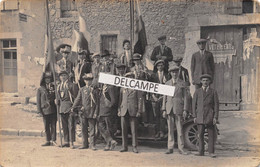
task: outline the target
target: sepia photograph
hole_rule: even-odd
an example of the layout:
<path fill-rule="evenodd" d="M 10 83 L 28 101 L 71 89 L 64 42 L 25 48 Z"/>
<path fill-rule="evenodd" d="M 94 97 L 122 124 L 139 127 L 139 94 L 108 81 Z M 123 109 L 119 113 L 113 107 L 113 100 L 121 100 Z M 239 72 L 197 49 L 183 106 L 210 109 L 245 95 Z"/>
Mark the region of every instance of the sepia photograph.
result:
<path fill-rule="evenodd" d="M 118 167 L 260 167 L 260 82 L 260 0 L 0 0 L 0 167 Z"/>

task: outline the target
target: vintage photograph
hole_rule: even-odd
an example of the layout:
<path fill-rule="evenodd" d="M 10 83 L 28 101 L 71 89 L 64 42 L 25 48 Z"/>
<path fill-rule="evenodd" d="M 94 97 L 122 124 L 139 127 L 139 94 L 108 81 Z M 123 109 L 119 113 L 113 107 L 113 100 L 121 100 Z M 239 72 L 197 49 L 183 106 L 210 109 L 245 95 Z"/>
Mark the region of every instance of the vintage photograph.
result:
<path fill-rule="evenodd" d="M 0 0 L 0 167 L 79 167 L 83 166 L 122 167 L 160 167 L 164 166 L 183 167 L 260 167 L 260 80 L 260 0 Z"/>

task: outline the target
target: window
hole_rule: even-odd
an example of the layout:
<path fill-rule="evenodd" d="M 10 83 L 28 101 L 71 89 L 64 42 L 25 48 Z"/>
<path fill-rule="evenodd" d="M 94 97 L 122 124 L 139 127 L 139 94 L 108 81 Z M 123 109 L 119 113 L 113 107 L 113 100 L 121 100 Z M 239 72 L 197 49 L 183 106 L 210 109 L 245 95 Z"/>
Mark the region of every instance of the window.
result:
<path fill-rule="evenodd" d="M 3 67 L 4 75 L 7 76 L 12 76 L 10 75 L 16 76 L 17 74 L 17 55 L 16 44 L 16 40 L 11 39 L 9 40 L 3 40 L 2 43 L 3 62 Z"/>
<path fill-rule="evenodd" d="M 244 13 L 253 13 L 254 2 L 251 0 L 243 0 L 242 6 L 243 12 Z"/>
<path fill-rule="evenodd" d="M 76 13 L 77 15 L 77 7 L 76 0 L 60 0 L 61 18 L 62 17 L 70 17 L 75 15 Z"/>
<path fill-rule="evenodd" d="M 0 7 L 1 11 L 10 10 L 18 10 L 18 4 L 19 6 L 18 0 L 4 0 L 2 1 L 1 2 Z"/>
<path fill-rule="evenodd" d="M 101 54 L 104 54 L 104 50 L 108 50 L 110 54 L 116 54 L 117 50 L 117 35 L 101 35 L 101 46 L 100 50 Z"/>

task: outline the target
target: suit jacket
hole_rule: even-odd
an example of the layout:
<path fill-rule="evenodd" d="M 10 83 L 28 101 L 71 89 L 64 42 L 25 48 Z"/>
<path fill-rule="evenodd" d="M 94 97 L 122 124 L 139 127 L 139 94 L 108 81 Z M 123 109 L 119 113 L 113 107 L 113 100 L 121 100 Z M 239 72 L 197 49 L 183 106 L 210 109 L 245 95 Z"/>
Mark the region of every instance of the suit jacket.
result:
<path fill-rule="evenodd" d="M 193 97 L 192 105 L 193 117 L 198 119 L 196 119 L 196 121 L 197 124 L 210 124 L 210 126 L 213 122 L 213 118 L 217 118 L 215 119 L 218 120 L 219 110 L 219 102 L 217 93 L 214 89 L 210 88 L 208 88 L 208 90 L 205 95 L 203 88 L 200 88 L 196 90 Z"/>
<path fill-rule="evenodd" d="M 116 100 L 115 87 L 110 85 L 106 85 L 107 88 L 105 90 L 103 85 L 103 87 L 100 94 L 99 103 L 99 114 L 97 115 L 102 116 L 109 116 L 113 115 L 114 107 L 115 103 L 116 105 Z"/>
<path fill-rule="evenodd" d="M 93 118 L 94 114 L 97 115 L 98 115 L 98 89 L 95 88 L 91 86 L 85 87 L 87 86 L 85 86 L 80 89 L 76 98 L 74 102 L 72 107 L 73 109 L 79 106 L 82 106 L 81 112 L 82 110 L 82 115 L 86 118 Z"/>
<path fill-rule="evenodd" d="M 174 95 L 172 96 L 168 96 L 164 95 L 162 107 L 162 110 L 166 110 L 166 112 L 168 115 L 172 112 L 174 113 L 172 114 L 182 115 L 184 110 L 187 111 L 188 111 L 188 97 L 186 89 L 182 82 L 178 81 L 177 84 L 173 85 L 173 84 L 172 80 L 168 80 L 165 85 L 176 86 L 175 87 Z"/>
<path fill-rule="evenodd" d="M 37 91 L 37 108 L 38 112 L 39 112 L 43 115 L 47 115 L 51 114 L 56 113 L 56 106 L 54 102 L 55 97 L 54 86 L 55 85 L 51 84 L 51 88 L 49 89 L 46 88 L 46 86 L 41 86 Z"/>
<path fill-rule="evenodd" d="M 84 79 L 83 81 L 82 76 L 86 73 L 90 73 L 91 71 L 91 63 L 89 62 L 83 61 L 83 64 L 79 64 L 79 61 L 78 63 L 73 66 L 75 66 L 74 71 L 75 75 L 75 79 L 76 83 L 79 83 L 80 85 L 80 87 L 84 87 L 85 86 Z"/>
<path fill-rule="evenodd" d="M 159 46 L 156 46 L 153 51 L 151 55 L 151 60 L 155 62 L 154 63 L 159 59 L 155 57 L 158 55 L 165 56 L 168 58 L 165 61 L 165 65 L 164 70 L 167 74 L 168 71 L 169 63 L 167 62 L 172 61 L 173 57 L 171 48 L 170 48 L 166 46 L 164 47 L 164 51 L 162 52 L 160 44 Z M 154 72 L 158 71 L 157 70 L 155 66 L 154 68 Z"/>
<path fill-rule="evenodd" d="M 74 88 L 72 83 L 69 81 L 68 80 L 64 86 L 61 85 L 62 83 L 59 84 L 57 89 L 58 93 L 57 97 L 58 99 L 58 104 L 60 104 L 60 111 L 58 112 L 62 113 L 66 113 L 70 112 L 75 96 L 73 92 Z"/>
<path fill-rule="evenodd" d="M 208 74 L 212 76 L 213 79 L 214 77 L 214 59 L 212 53 L 205 50 L 204 56 L 201 55 L 199 51 L 195 53 L 192 55 L 191 64 L 191 69 L 192 83 L 195 84 L 200 84 L 200 76 L 203 74 Z"/>
<path fill-rule="evenodd" d="M 120 90 L 119 107 L 118 111 L 120 111 L 120 115 L 123 116 L 125 116 L 127 112 L 128 112 L 130 116 L 135 117 L 136 117 L 137 113 L 142 113 L 143 105 L 143 94 L 139 91 L 134 90 L 125 88 L 121 88 Z"/>

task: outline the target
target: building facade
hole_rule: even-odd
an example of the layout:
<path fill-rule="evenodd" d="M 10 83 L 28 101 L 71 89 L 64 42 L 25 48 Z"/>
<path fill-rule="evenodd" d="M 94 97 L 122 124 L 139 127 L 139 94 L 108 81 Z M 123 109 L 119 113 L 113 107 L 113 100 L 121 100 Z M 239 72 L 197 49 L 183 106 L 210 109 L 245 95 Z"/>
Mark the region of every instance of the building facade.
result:
<path fill-rule="evenodd" d="M 257 1 L 242 0 L 212 1 L 184 0 L 154 1 L 140 0 L 140 9 L 145 25 L 148 44 L 148 55 L 150 55 L 154 47 L 159 44 L 156 38 L 161 35 L 167 35 L 167 44 L 172 50 L 174 56 L 184 56 L 183 65 L 190 70 L 191 54 L 199 50 L 195 42 L 200 38 L 205 38 L 210 39 L 206 47 L 214 54 L 216 73 L 213 86 L 217 89 L 220 96 L 221 104 L 222 109 L 238 109 L 242 106 L 255 106 L 259 100 L 259 95 L 257 90 L 259 70 L 259 27 L 260 23 L 259 4 Z M 13 0 L 12 3 L 17 4 L 17 8 L 13 10 L 2 8 L 1 13 L 1 30 L 0 34 L 1 46 L 1 70 L 1 91 L 17 91 L 24 96 L 34 96 L 35 90 L 39 85 L 39 80 L 43 65 L 43 60 L 45 25 L 45 0 Z M 55 47 L 62 43 L 74 44 L 73 30 L 79 30 L 79 14 L 83 17 L 87 24 L 87 30 L 90 35 L 89 46 L 91 52 L 102 52 L 106 49 L 115 54 L 120 54 L 123 50 L 122 43 L 124 39 L 130 39 L 130 15 L 129 2 L 125 0 L 51 0 L 49 4 L 51 20 L 51 26 L 53 37 Z M 7 75 L 8 71 L 4 64 L 5 60 L 11 62 L 18 65 L 9 67 L 17 70 L 17 75 Z M 19 13 L 27 15 L 27 22 L 23 21 L 22 15 L 19 18 Z M 16 83 L 12 82 L 17 88 L 10 88 L 10 80 L 15 81 L 16 77 Z M 7 54 L 12 58 L 7 60 Z M 14 39 L 17 43 L 14 47 Z M 17 60 L 15 60 L 15 48 Z M 193 86 L 190 91 L 194 92 Z M 2 47 L 4 43 L 7 48 Z M 11 50 L 9 54 L 6 50 Z"/>

